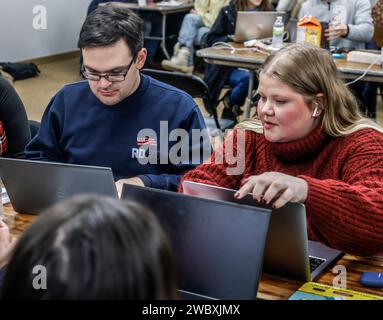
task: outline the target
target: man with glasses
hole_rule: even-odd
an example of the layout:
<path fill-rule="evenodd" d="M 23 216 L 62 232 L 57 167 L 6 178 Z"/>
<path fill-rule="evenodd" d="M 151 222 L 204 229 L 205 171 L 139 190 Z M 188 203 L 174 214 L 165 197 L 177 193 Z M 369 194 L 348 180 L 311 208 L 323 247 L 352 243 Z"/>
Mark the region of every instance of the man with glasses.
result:
<path fill-rule="evenodd" d="M 201 112 L 192 98 L 184 92 L 140 73 L 145 61 L 147 52 L 143 45 L 142 20 L 131 11 L 107 5 L 99 7 L 88 16 L 81 30 L 78 45 L 83 55 L 82 73 L 87 80 L 64 86 L 53 98 L 45 111 L 38 134 L 26 148 L 26 157 L 30 159 L 100 166 L 111 167 L 119 189 L 126 183 L 171 190 L 176 190 L 181 175 L 194 167 L 202 161 L 201 153 L 205 155 L 211 152 L 210 142 L 204 138 L 202 144 L 199 139 L 193 139 L 193 134 L 206 128 Z M 170 156 L 177 146 L 182 146 L 179 151 L 184 155 L 181 160 L 175 156 Z"/>

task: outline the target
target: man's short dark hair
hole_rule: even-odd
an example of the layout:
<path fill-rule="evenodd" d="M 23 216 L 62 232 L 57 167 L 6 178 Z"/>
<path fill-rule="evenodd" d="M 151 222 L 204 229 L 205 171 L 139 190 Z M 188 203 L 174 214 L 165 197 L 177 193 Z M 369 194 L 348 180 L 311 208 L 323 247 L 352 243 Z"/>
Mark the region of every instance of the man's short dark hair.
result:
<path fill-rule="evenodd" d="M 117 7 L 111 3 L 99 7 L 89 14 L 84 23 L 81 30 L 78 43 L 79 49 L 99 47 L 112 45 L 121 39 L 125 40 L 126 43 L 131 51 L 133 58 L 137 55 L 138 51 L 142 49 L 144 43 L 143 26 L 143 22 L 141 18 L 131 10 Z"/>

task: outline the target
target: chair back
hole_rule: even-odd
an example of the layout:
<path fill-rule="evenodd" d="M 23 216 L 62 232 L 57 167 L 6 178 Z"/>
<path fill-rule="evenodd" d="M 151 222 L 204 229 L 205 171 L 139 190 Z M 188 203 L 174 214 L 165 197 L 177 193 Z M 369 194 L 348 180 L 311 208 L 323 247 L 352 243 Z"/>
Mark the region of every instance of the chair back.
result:
<path fill-rule="evenodd" d="M 178 72 L 174 72 L 152 69 L 144 69 L 140 71 L 146 75 L 180 89 L 188 93 L 191 97 L 196 98 L 202 98 L 205 108 L 214 118 L 215 124 L 218 130 L 222 128 L 219 122 L 216 109 L 212 107 L 212 104 L 209 95 L 209 89 L 206 83 L 202 79 L 197 76 L 190 74 L 186 74 Z"/>

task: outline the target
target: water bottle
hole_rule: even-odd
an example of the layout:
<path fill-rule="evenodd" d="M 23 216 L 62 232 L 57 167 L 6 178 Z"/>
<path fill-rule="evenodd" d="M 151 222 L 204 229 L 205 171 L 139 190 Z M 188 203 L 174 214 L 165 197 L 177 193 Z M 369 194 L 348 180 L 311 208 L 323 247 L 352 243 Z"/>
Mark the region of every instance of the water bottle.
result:
<path fill-rule="evenodd" d="M 279 49 L 283 47 L 283 41 L 284 29 L 284 25 L 283 21 L 282 16 L 278 16 L 274 24 L 273 31 L 272 43 L 272 47 Z"/>

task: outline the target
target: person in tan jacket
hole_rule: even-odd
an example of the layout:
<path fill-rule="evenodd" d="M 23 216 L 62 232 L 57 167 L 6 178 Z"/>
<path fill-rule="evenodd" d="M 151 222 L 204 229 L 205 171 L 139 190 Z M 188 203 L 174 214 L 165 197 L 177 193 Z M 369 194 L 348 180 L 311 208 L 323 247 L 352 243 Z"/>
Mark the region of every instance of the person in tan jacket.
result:
<path fill-rule="evenodd" d="M 193 64 L 194 46 L 200 44 L 200 41 L 203 35 L 209 31 L 222 7 L 226 6 L 230 1 L 228 0 L 196 0 L 194 4 L 194 8 L 184 17 L 178 37 L 178 41 L 175 46 L 173 55 L 170 60 L 162 60 L 162 67 L 167 70 L 184 72 L 185 73 L 192 73 L 194 68 Z"/>

